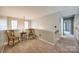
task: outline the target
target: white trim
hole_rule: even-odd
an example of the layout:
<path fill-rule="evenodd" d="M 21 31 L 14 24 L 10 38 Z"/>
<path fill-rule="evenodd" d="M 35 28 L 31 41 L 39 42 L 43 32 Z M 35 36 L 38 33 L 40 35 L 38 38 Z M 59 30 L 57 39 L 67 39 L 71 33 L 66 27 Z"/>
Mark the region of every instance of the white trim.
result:
<path fill-rule="evenodd" d="M 47 41 L 43 39 L 39 38 L 39 40 L 40 40 L 51 45 L 55 45 L 55 42 L 53 43 Z"/>

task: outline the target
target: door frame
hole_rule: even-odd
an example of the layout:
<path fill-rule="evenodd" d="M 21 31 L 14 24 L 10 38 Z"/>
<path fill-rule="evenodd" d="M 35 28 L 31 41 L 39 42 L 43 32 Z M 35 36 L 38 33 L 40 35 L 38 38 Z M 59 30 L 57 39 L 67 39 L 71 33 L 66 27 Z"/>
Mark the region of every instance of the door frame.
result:
<path fill-rule="evenodd" d="M 74 15 L 70 17 L 64 17 L 63 20 L 63 35 L 65 35 L 64 32 L 64 20 L 69 19 L 70 19 L 72 23 L 71 24 L 71 33 L 73 36 L 74 32 Z"/>

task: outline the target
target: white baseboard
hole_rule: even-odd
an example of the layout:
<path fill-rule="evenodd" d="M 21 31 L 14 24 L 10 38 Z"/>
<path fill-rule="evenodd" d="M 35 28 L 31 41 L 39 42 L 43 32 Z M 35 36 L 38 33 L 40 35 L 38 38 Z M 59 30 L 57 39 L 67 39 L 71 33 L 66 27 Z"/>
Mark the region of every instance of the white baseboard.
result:
<path fill-rule="evenodd" d="M 43 39 L 39 38 L 39 40 L 40 40 L 51 45 L 55 45 L 55 42 L 53 43 L 47 41 Z"/>

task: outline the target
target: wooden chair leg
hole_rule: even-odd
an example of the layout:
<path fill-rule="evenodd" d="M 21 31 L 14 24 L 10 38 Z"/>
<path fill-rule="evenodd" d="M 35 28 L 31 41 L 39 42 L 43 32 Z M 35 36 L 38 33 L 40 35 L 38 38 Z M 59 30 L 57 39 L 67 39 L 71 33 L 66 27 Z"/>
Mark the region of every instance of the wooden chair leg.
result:
<path fill-rule="evenodd" d="M 14 38 L 13 40 L 13 47 L 14 45 Z"/>
<path fill-rule="evenodd" d="M 18 38 L 18 42 L 20 42 L 19 37 Z"/>
<path fill-rule="evenodd" d="M 9 44 L 9 39 L 8 41 L 8 46 Z"/>

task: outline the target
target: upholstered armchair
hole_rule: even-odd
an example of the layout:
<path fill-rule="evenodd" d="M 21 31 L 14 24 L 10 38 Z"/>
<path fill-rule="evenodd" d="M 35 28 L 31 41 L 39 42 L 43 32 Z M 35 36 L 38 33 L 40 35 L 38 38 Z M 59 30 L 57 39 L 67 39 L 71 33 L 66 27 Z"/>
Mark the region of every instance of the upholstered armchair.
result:
<path fill-rule="evenodd" d="M 28 39 L 37 39 L 37 35 L 35 34 L 35 30 L 33 29 L 28 29 Z"/>
<path fill-rule="evenodd" d="M 7 34 L 8 40 L 8 45 L 10 45 L 11 41 L 13 46 L 14 46 L 17 40 L 19 43 L 19 37 L 16 37 L 15 34 L 14 30 L 7 30 Z"/>

